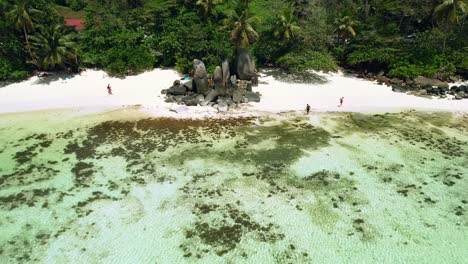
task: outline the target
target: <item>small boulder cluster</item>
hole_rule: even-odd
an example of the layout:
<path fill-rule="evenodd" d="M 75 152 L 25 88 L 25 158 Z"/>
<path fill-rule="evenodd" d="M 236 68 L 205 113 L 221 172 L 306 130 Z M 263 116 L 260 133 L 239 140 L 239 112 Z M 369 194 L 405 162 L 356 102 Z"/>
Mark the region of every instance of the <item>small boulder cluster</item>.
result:
<path fill-rule="evenodd" d="M 240 103 L 255 102 L 260 102 L 261 97 L 260 93 L 252 91 L 252 87 L 258 85 L 258 76 L 254 62 L 246 49 L 241 49 L 238 53 L 236 61 L 232 68 L 235 70 L 235 74 L 231 75 L 231 66 L 228 60 L 224 61 L 221 66 L 217 66 L 214 71 L 213 78 L 208 75 L 205 65 L 202 61 L 195 59 L 193 63 L 193 67 L 192 78 L 187 81 L 175 80 L 172 87 L 161 91 L 166 95 L 165 101 L 169 103 L 175 103 L 188 106 L 211 106 L 222 112 L 226 111 L 230 108 L 236 108 Z"/>
<path fill-rule="evenodd" d="M 433 79 L 420 76 L 414 79 L 403 80 L 396 78 L 389 78 L 380 74 L 376 76 L 365 76 L 365 78 L 374 81 L 376 81 L 380 84 L 385 84 L 392 87 L 393 92 L 397 92 L 408 93 L 408 94 L 417 96 L 426 97 L 437 96 L 441 98 L 448 98 L 450 94 L 454 100 L 468 99 L 468 86 L 464 85 L 458 86 L 454 86 L 450 87 L 449 83 L 438 79 Z M 454 77 L 450 77 L 449 81 L 458 81 L 459 79 Z"/>
<path fill-rule="evenodd" d="M 450 89 L 449 94 L 450 94 L 454 95 L 454 99 L 457 100 L 468 99 L 468 85 L 462 85 L 458 86 L 452 86 Z"/>

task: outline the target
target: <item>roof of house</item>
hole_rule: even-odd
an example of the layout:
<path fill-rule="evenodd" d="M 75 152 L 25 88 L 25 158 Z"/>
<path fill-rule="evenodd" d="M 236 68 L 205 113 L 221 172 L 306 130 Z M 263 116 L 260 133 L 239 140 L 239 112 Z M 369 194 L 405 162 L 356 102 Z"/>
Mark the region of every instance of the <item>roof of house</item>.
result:
<path fill-rule="evenodd" d="M 71 19 L 65 19 L 65 22 L 67 26 L 74 26 L 76 30 L 80 30 L 84 28 L 84 20 L 82 19 L 73 18 Z"/>

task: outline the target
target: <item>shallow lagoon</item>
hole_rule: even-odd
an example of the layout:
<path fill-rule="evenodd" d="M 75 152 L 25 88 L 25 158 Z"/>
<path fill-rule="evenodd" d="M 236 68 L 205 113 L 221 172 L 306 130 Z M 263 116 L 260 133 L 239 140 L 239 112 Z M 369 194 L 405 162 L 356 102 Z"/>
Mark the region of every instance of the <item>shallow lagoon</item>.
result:
<path fill-rule="evenodd" d="M 154 119 L 131 109 L 95 114 L 86 114 L 70 111 L 53 111 L 0 115 L 0 263 L 192 263 L 376 263 L 462 263 L 468 259 L 468 219 L 466 211 L 468 198 L 468 116 L 464 114 L 409 112 L 376 115 L 352 113 L 316 113 L 306 116 L 295 113 L 286 113 L 253 119 L 197 120 Z"/>

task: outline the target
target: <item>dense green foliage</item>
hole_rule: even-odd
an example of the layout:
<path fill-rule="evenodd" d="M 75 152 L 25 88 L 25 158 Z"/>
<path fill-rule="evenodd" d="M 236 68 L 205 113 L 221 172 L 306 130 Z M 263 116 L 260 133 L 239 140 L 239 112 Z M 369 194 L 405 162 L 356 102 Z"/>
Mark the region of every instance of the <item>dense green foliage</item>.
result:
<path fill-rule="evenodd" d="M 30 71 L 34 69 L 41 70 L 56 70 L 67 66 L 76 65 L 74 68 L 78 68 L 76 60 L 67 64 L 64 62 L 72 52 L 75 56 L 77 51 L 67 52 L 62 52 L 62 49 L 56 45 L 59 41 L 58 35 L 51 32 L 50 28 L 59 28 L 63 29 L 64 23 L 63 19 L 59 17 L 54 8 L 46 0 L 18 0 L 12 1 L 0 0 L 0 24 L 1 40 L 0 45 L 2 46 L 0 54 L 0 80 L 9 79 L 19 79 L 28 76 Z"/>
<path fill-rule="evenodd" d="M 217 26 L 211 22 L 203 22 L 202 18 L 191 12 L 185 12 L 178 14 L 177 19 L 170 19 L 163 23 L 161 28 L 155 36 L 155 43 L 154 48 L 163 55 L 157 61 L 164 66 L 171 66 L 175 65 L 178 70 L 182 72 L 189 72 L 193 66 L 193 59 L 196 58 L 204 61 L 206 65 L 212 69 L 216 66 L 221 64 L 223 59 L 230 57 L 231 51 L 227 37 L 219 31 Z"/>
<path fill-rule="evenodd" d="M 28 69 L 24 59 L 25 55 L 21 34 L 14 29 L 14 24 L 9 21 L 8 20 L 5 14 L 9 11 L 7 3 L 8 2 L 0 0 L 0 80 L 11 79 L 19 79 L 28 76 Z"/>
<path fill-rule="evenodd" d="M 139 72 L 159 66 L 174 67 L 182 72 L 190 72 L 194 58 L 204 61 L 210 72 L 226 58 L 232 59 L 237 47 L 246 47 L 251 51 L 259 65 L 278 66 L 290 71 L 319 70 L 336 70 L 339 66 L 369 72 L 383 72 L 391 77 L 413 78 L 419 75 L 442 78 L 457 74 L 468 76 L 468 28 L 466 20 L 467 0 L 221 0 L 0 0 L 0 79 L 12 79 L 24 77 L 33 70 L 57 70 L 69 68 L 76 70 L 80 67 L 96 67 L 103 68 L 114 74 L 123 74 L 130 70 Z M 64 27 L 63 16 L 71 17 L 72 9 L 85 16 L 85 29 L 76 34 L 70 28 Z"/>
<path fill-rule="evenodd" d="M 313 69 L 314 70 L 333 71 L 337 70 L 336 63 L 334 59 L 329 53 L 325 52 L 316 51 L 310 50 L 295 50 L 284 55 L 278 58 L 276 62 L 280 66 L 292 72 L 296 72 Z"/>
<path fill-rule="evenodd" d="M 38 31 L 29 37 L 33 53 L 35 56 L 35 64 L 38 68 L 47 70 L 54 69 L 67 65 L 74 66 L 76 71 L 78 66 L 77 53 L 76 33 L 60 24 L 56 24 L 46 27 L 40 26 Z"/>
<path fill-rule="evenodd" d="M 465 0 L 454 1 L 448 0 L 439 1 L 427 0 L 394 1 L 388 0 L 366 0 L 367 6 L 354 3 L 343 4 L 341 12 L 348 13 L 361 22 L 356 25 L 357 35 L 341 48 L 334 48 L 335 52 L 345 66 L 374 72 L 385 71 L 390 77 L 411 78 L 421 75 L 443 78 L 458 73 L 466 75 L 466 69 L 463 65 L 463 58 L 468 42 L 467 26 L 465 22 L 466 13 L 464 8 L 453 8 L 452 3 L 457 2 L 455 6 L 459 7 L 464 5 Z"/>

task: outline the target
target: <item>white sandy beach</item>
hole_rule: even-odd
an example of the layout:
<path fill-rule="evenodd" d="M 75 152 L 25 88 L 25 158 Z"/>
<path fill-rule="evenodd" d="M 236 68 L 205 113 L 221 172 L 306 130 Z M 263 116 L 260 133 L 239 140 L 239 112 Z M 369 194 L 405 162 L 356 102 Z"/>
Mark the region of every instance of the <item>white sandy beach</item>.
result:
<path fill-rule="evenodd" d="M 88 70 L 80 75 L 65 77 L 54 76 L 45 78 L 33 77 L 28 80 L 8 85 L 0 88 L 0 113 L 20 112 L 51 109 L 77 108 L 83 110 L 94 110 L 118 108 L 136 105 L 140 105 L 142 110 L 157 116 L 186 118 L 191 117 L 213 117 L 247 115 L 257 115 L 263 113 L 276 113 L 286 111 L 302 111 L 307 103 L 311 105 L 313 111 L 339 111 L 362 112 L 397 111 L 406 109 L 448 111 L 455 112 L 468 112 L 468 100 L 434 99 L 423 98 L 400 93 L 391 92 L 391 87 L 352 77 L 345 77 L 342 73 L 320 74 L 329 80 L 324 84 L 292 84 L 279 81 L 270 76 L 263 75 L 259 78 L 260 83 L 259 87 L 254 87 L 254 91 L 259 91 L 262 95 L 261 103 L 251 103 L 243 105 L 240 109 L 231 110 L 227 113 L 218 113 L 213 107 L 192 107 L 182 113 L 176 113 L 170 110 L 181 106 L 174 104 L 165 103 L 161 90 L 169 88 L 175 80 L 180 78 L 179 74 L 173 70 L 155 69 L 139 75 L 127 77 L 123 79 L 110 77 L 103 71 Z M 107 95 L 106 85 L 111 84 L 114 95 Z M 338 107 L 338 99 L 345 96 L 343 108 Z"/>

